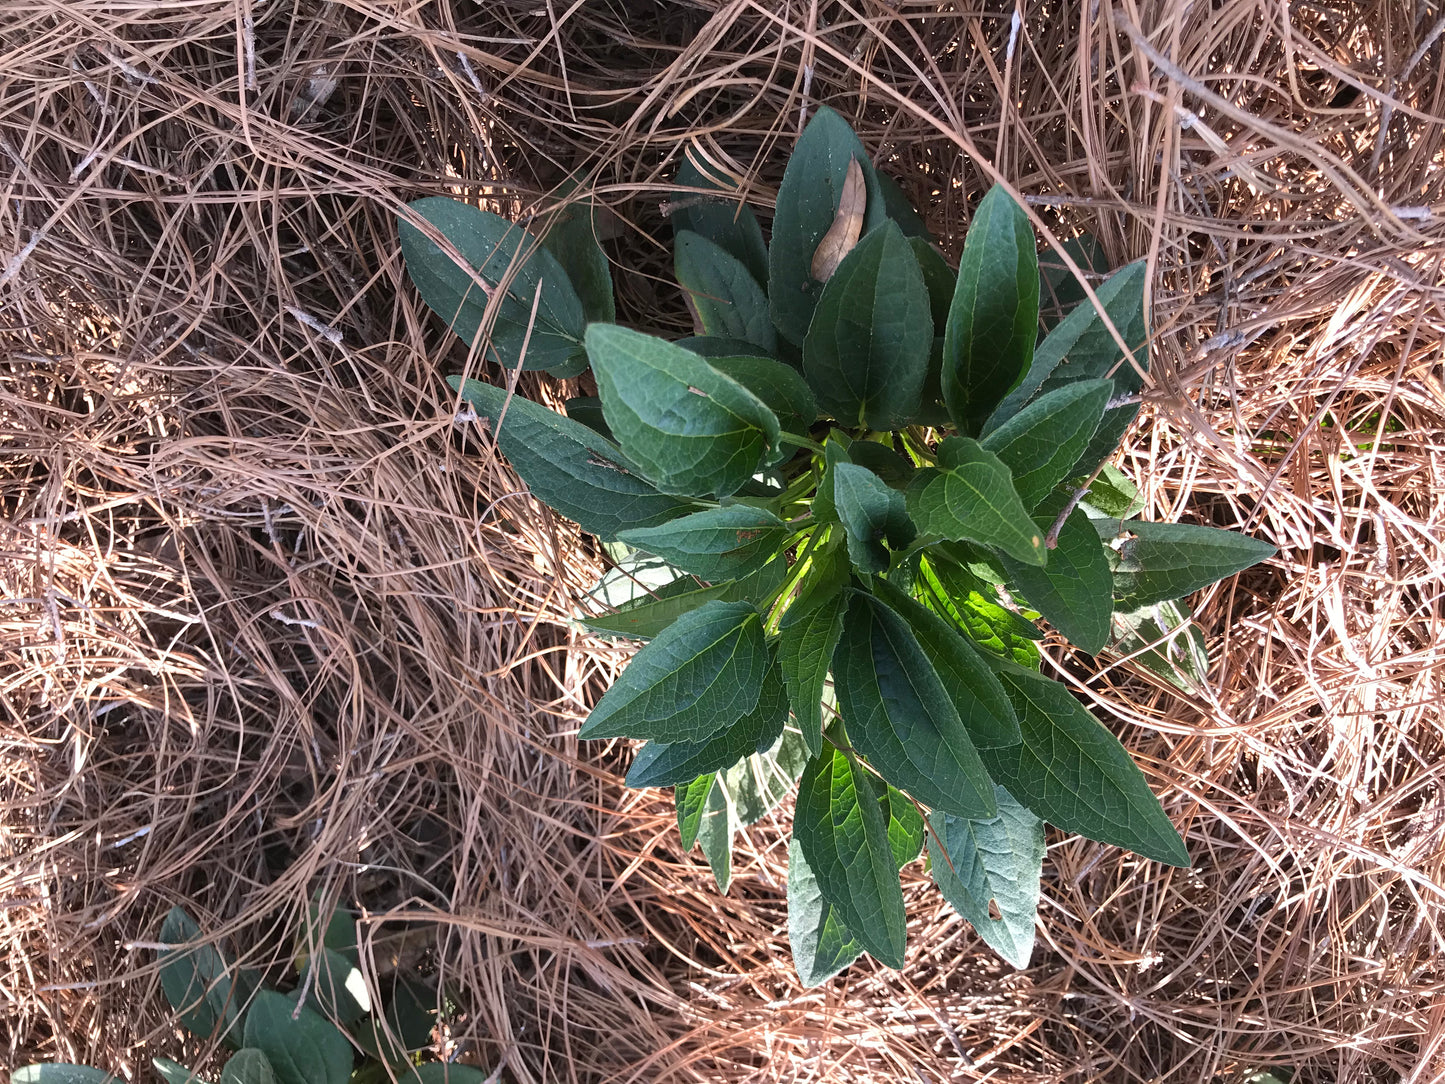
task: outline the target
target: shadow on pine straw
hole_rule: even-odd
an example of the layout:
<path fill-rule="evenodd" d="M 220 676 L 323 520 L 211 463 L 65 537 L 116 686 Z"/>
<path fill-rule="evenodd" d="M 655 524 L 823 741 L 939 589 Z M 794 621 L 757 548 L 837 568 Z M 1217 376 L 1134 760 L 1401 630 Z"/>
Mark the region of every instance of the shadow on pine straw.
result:
<path fill-rule="evenodd" d="M 8 83 L 0 132 L 4 368 L 0 368 L 0 703 L 4 704 L 0 1060 L 85 1059 L 143 1079 L 153 1053 L 175 1052 L 145 944 L 175 902 L 258 964 L 283 960 L 312 890 L 366 906 L 374 973 L 384 977 L 404 932 L 460 994 L 466 1056 L 512 1080 L 1213 1081 L 1284 1065 L 1301 1081 L 1429 1080 L 1445 1046 L 1439 970 L 1445 843 L 1440 673 L 1442 552 L 1442 22 L 1394 3 L 1040 5 L 947 11 L 922 3 L 373 4 L 356 0 L 130 6 L 34 0 L 0 14 Z M 1050 659 L 1135 751 L 1189 842 L 1196 868 L 1173 872 L 1082 840 L 1051 836 L 1039 951 L 1023 974 L 999 964 L 910 869 L 910 967 L 896 974 L 863 963 L 820 991 L 798 989 L 785 952 L 785 825 L 762 824 L 748 836 L 730 897 L 718 897 L 700 861 L 678 854 L 667 796 L 620 789 L 626 750 L 577 749 L 575 722 L 625 657 L 564 624 L 600 564 L 584 538 L 528 500 L 473 426 L 455 425 L 441 375 L 478 366 L 419 309 L 396 257 L 395 209 L 424 192 L 471 194 L 518 214 L 580 165 L 618 216 L 613 252 L 624 319 L 681 311 L 667 283 L 665 184 L 685 144 L 734 171 L 764 217 L 804 107 L 823 99 L 846 113 L 955 255 L 974 199 L 1000 178 L 1023 195 L 1052 240 L 1091 230 L 1114 261 L 1150 259 L 1156 334 L 1149 404 L 1124 456 L 1157 517 L 1191 518 L 1267 536 L 1282 554 L 1200 602 L 1216 670 L 1209 693 L 1182 697 L 1126 666 L 1057 653 Z"/>

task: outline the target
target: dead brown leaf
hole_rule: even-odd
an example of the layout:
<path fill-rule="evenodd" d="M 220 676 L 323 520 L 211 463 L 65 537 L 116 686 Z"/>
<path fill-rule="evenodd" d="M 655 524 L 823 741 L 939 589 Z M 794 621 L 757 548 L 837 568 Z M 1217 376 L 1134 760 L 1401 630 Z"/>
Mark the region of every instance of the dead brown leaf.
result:
<path fill-rule="evenodd" d="M 815 251 L 811 266 L 811 275 L 820 282 L 827 282 L 847 254 L 857 243 L 860 236 L 866 208 L 867 192 L 860 163 L 855 158 L 850 161 L 842 188 L 839 206 L 834 220 Z"/>

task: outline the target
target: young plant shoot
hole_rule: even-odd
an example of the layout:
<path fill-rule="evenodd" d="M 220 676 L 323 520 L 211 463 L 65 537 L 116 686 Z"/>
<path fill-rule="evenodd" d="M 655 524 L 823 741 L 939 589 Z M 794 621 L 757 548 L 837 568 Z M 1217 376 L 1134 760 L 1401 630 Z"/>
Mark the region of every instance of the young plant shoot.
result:
<path fill-rule="evenodd" d="M 641 739 L 628 785 L 673 788 L 683 846 L 701 845 L 723 891 L 728 890 L 734 834 L 771 811 L 796 787 L 788 883 L 790 941 L 800 978 L 817 985 L 866 952 L 892 968 L 905 964 L 906 924 L 899 869 L 923 855 L 942 894 L 1004 959 L 1024 968 L 1032 951 L 1046 823 L 1174 866 L 1190 862 L 1184 843 L 1123 746 L 1063 685 L 1041 673 L 1039 618 L 1084 651 L 1129 653 L 1182 688 L 1199 684 L 1207 660 L 1179 599 L 1271 556 L 1272 547 L 1229 530 L 1139 522 L 1135 487 L 1108 462 L 1133 418 L 1148 358 L 1143 262 L 1119 268 L 1095 289 L 1108 321 L 1088 302 L 1040 315 L 1040 273 L 1030 219 L 1002 187 L 987 193 L 974 213 L 957 273 L 949 267 L 891 181 L 877 175 L 856 135 L 838 113 L 820 107 L 789 158 L 767 241 L 751 209 L 691 162 L 678 178 L 692 193 L 674 211 L 676 275 L 689 300 L 697 334 L 677 342 L 614 324 L 610 278 L 584 202 L 534 236 L 502 218 L 445 198 L 418 200 L 400 224 L 407 267 L 424 300 L 460 336 L 499 364 L 572 377 L 590 366 L 598 398 L 570 400 L 567 417 L 477 380 L 452 379 L 534 495 L 609 545 L 619 562 L 594 594 L 609 610 L 585 621 L 597 633 L 646 641 L 582 726 L 580 737 Z"/>

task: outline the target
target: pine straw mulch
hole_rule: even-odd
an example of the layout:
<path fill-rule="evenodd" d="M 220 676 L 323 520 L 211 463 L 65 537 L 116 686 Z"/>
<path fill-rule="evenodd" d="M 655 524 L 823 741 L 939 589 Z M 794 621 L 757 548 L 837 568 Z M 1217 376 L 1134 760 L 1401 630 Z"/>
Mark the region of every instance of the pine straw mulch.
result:
<path fill-rule="evenodd" d="M 85 1059 L 146 1080 L 150 1055 L 183 1048 L 165 1020 L 148 943 L 175 902 L 256 963 L 280 960 L 314 890 L 363 907 L 379 982 L 405 930 L 460 996 L 453 1039 L 506 1081 L 1213 1081 L 1280 1066 L 1302 1081 L 1440 1080 L 1445 1058 L 1445 807 L 1441 669 L 1445 451 L 1441 28 L 1427 2 L 1025 5 L 945 11 L 932 4 L 501 0 L 457 3 L 26 0 L 1 13 L 0 494 L 0 702 L 5 706 L 0 831 L 0 1060 Z M 418 306 L 395 253 L 398 204 L 428 192 L 479 193 L 518 213 L 579 165 L 618 214 L 612 251 L 626 320 L 677 309 L 666 279 L 664 184 L 686 142 L 738 172 L 764 217 L 803 107 L 822 99 L 845 112 L 955 254 L 971 201 L 1002 176 L 1059 240 L 1088 228 L 1116 263 L 1145 255 L 1152 266 L 1155 382 L 1125 456 L 1157 517 L 1237 526 L 1278 543 L 1280 556 L 1199 600 L 1216 681 L 1208 695 L 1181 696 L 1115 662 L 1055 653 L 1053 665 L 1121 732 L 1187 836 L 1196 867 L 1174 872 L 1081 840 L 1051 836 L 1039 948 L 1025 973 L 1001 966 L 910 868 L 911 965 L 897 974 L 862 963 L 820 990 L 799 989 L 785 951 L 783 824 L 750 832 L 730 897 L 719 897 L 699 857 L 679 855 L 667 795 L 620 788 L 627 749 L 578 748 L 575 724 L 623 658 L 564 624 L 601 564 L 589 542 L 528 500 L 473 426 L 456 423 L 441 377 L 470 363 Z"/>

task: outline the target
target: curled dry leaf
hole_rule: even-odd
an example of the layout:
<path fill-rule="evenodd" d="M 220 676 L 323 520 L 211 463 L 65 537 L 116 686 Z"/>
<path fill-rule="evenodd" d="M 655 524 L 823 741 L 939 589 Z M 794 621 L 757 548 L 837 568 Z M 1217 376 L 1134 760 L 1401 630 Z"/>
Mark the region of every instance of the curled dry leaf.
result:
<path fill-rule="evenodd" d="M 867 192 L 862 167 L 855 157 L 849 163 L 841 193 L 839 206 L 834 220 L 815 251 L 811 266 L 811 275 L 820 282 L 827 282 L 849 251 L 857 244 L 860 237 L 866 208 Z"/>

